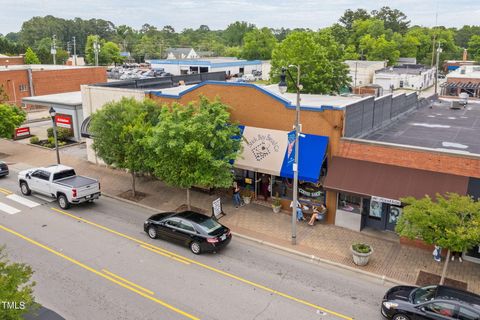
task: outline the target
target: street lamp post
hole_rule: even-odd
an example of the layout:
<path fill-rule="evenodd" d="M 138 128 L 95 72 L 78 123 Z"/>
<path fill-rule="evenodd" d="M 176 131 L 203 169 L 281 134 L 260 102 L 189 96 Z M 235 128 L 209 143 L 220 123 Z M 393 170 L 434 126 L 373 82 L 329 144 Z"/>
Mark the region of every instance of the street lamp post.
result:
<path fill-rule="evenodd" d="M 283 67 L 282 69 L 281 80 L 279 84 L 279 89 L 282 94 L 287 91 L 286 75 L 288 75 L 294 84 L 295 82 L 296 92 L 296 115 L 294 128 L 295 130 L 295 151 L 293 167 L 293 173 L 294 177 L 293 190 L 292 215 L 292 224 L 291 228 L 292 236 L 292 245 L 296 245 L 296 214 L 298 199 L 298 177 L 299 143 L 299 136 L 301 131 L 300 116 L 300 92 L 303 88 L 300 82 L 300 65 L 289 65 L 288 68 Z M 297 71 L 297 77 L 296 82 L 294 79 L 288 69 L 294 67 Z"/>
<path fill-rule="evenodd" d="M 98 37 L 96 37 L 94 42 L 93 45 L 94 52 L 95 56 L 95 66 L 98 66 L 99 60 L 98 62 L 99 57 L 100 45 L 98 42 Z"/>
<path fill-rule="evenodd" d="M 435 80 L 435 96 L 437 96 L 438 90 L 437 91 L 438 85 L 438 77 L 439 61 L 439 57 L 442 52 L 443 51 L 441 47 L 441 43 L 439 42 L 438 41 L 438 46 L 436 52 L 437 54 L 436 59 L 436 63 Z"/>
<path fill-rule="evenodd" d="M 56 123 L 55 121 L 56 111 L 52 106 L 49 110 L 49 113 L 51 117 L 52 121 L 53 131 L 55 143 L 56 154 L 57 160 L 57 164 L 60 164 L 60 160 L 58 144 L 57 129 Z"/>

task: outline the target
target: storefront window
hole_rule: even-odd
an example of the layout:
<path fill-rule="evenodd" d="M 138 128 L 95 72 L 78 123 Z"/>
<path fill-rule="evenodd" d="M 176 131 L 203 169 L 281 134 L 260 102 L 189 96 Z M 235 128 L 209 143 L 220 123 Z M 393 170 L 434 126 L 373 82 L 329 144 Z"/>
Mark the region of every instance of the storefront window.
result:
<path fill-rule="evenodd" d="M 382 203 L 378 201 L 371 200 L 370 203 L 369 217 L 381 219 L 382 215 Z"/>
<path fill-rule="evenodd" d="M 361 197 L 343 193 L 339 193 L 338 198 L 338 209 L 351 212 L 354 213 L 358 213 L 358 215 L 361 211 Z"/>
<path fill-rule="evenodd" d="M 325 204 L 325 192 L 321 183 L 315 183 L 304 181 L 299 181 L 298 191 L 299 201 L 309 205 L 313 205 L 318 206 Z"/>
<path fill-rule="evenodd" d="M 292 199 L 293 197 L 293 183 L 292 179 L 284 178 L 282 177 L 272 176 L 272 196 L 281 198 Z"/>

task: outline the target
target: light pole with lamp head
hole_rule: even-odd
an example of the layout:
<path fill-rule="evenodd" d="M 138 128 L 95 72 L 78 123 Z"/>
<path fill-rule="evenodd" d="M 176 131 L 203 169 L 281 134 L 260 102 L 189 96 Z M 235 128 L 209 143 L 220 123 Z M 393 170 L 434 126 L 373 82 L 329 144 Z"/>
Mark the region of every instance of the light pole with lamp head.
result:
<path fill-rule="evenodd" d="M 55 121 L 56 111 L 52 106 L 49 110 L 49 113 L 51 117 L 52 121 L 53 131 L 55 143 L 56 154 L 57 160 L 57 164 L 60 164 L 60 160 L 58 144 L 57 129 L 56 123 Z"/>
<path fill-rule="evenodd" d="M 300 91 L 304 88 L 300 83 L 300 65 L 289 65 L 288 68 L 282 66 L 282 72 L 280 77 L 279 90 L 283 95 L 287 90 L 287 85 L 286 78 L 287 74 L 295 85 L 297 97 L 296 98 L 296 115 L 294 128 L 295 130 L 295 151 L 293 167 L 293 174 L 294 178 L 293 189 L 292 216 L 292 245 L 296 244 L 296 215 L 298 199 L 298 177 L 299 143 L 299 136 L 301 131 L 300 116 Z M 297 77 L 296 82 L 294 79 L 288 69 L 294 67 L 297 71 Z"/>

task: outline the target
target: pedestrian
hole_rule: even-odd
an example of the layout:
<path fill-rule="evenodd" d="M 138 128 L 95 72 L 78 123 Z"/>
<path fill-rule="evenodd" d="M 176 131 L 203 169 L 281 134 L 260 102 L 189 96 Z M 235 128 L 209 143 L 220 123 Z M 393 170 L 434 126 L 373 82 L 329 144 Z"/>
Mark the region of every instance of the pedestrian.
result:
<path fill-rule="evenodd" d="M 435 245 L 433 253 L 432 252 L 435 261 L 437 262 L 441 262 L 441 254 L 442 248 L 439 246 Z"/>
<path fill-rule="evenodd" d="M 269 197 L 271 189 L 270 183 L 270 179 L 269 175 L 265 174 L 262 173 L 261 177 L 255 182 L 260 182 L 260 189 L 265 201 L 267 201 Z"/>
<path fill-rule="evenodd" d="M 456 251 L 452 251 L 452 255 L 451 260 L 454 261 L 455 259 L 455 255 L 458 258 L 459 262 L 463 262 L 461 255 L 462 255 L 462 252 Z"/>
<path fill-rule="evenodd" d="M 318 210 L 314 205 L 313 209 L 313 213 L 311 218 L 308 224 L 312 226 L 313 226 L 316 220 L 320 221 L 324 219 L 327 211 L 326 207 L 322 204 Z"/>
<path fill-rule="evenodd" d="M 235 207 L 236 208 L 237 208 L 242 205 L 243 205 L 242 202 L 240 195 L 240 189 L 237 182 L 235 181 L 233 185 L 233 203 Z"/>
<path fill-rule="evenodd" d="M 297 221 L 305 221 L 306 219 L 304 217 L 301 205 L 297 200 L 296 211 Z M 290 205 L 291 209 L 293 206 L 293 200 Z"/>

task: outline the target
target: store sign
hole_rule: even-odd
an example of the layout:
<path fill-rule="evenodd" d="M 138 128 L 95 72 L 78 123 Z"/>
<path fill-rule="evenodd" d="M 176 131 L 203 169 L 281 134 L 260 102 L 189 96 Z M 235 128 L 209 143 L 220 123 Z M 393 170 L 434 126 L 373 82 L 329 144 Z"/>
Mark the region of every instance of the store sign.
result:
<path fill-rule="evenodd" d="M 322 191 L 315 191 L 313 192 L 305 190 L 301 188 L 299 188 L 299 193 L 300 193 L 308 197 L 318 197 L 322 195 Z"/>
<path fill-rule="evenodd" d="M 72 129 L 72 118 L 70 115 L 66 115 L 60 114 L 55 116 L 55 120 L 56 124 L 58 127 L 62 127 L 70 129 Z"/>
<path fill-rule="evenodd" d="M 371 201 L 379 202 L 388 204 L 393 205 L 399 206 L 401 205 L 401 201 L 387 198 L 380 197 L 374 196 L 372 196 L 371 199 Z"/>
<path fill-rule="evenodd" d="M 216 218 L 220 218 L 222 215 L 223 214 L 221 202 L 221 198 L 218 198 L 212 202 L 212 212 L 214 217 Z"/>
<path fill-rule="evenodd" d="M 30 129 L 29 127 L 22 127 L 20 128 L 16 128 L 15 131 L 15 139 L 19 139 L 24 138 L 31 136 Z"/>

